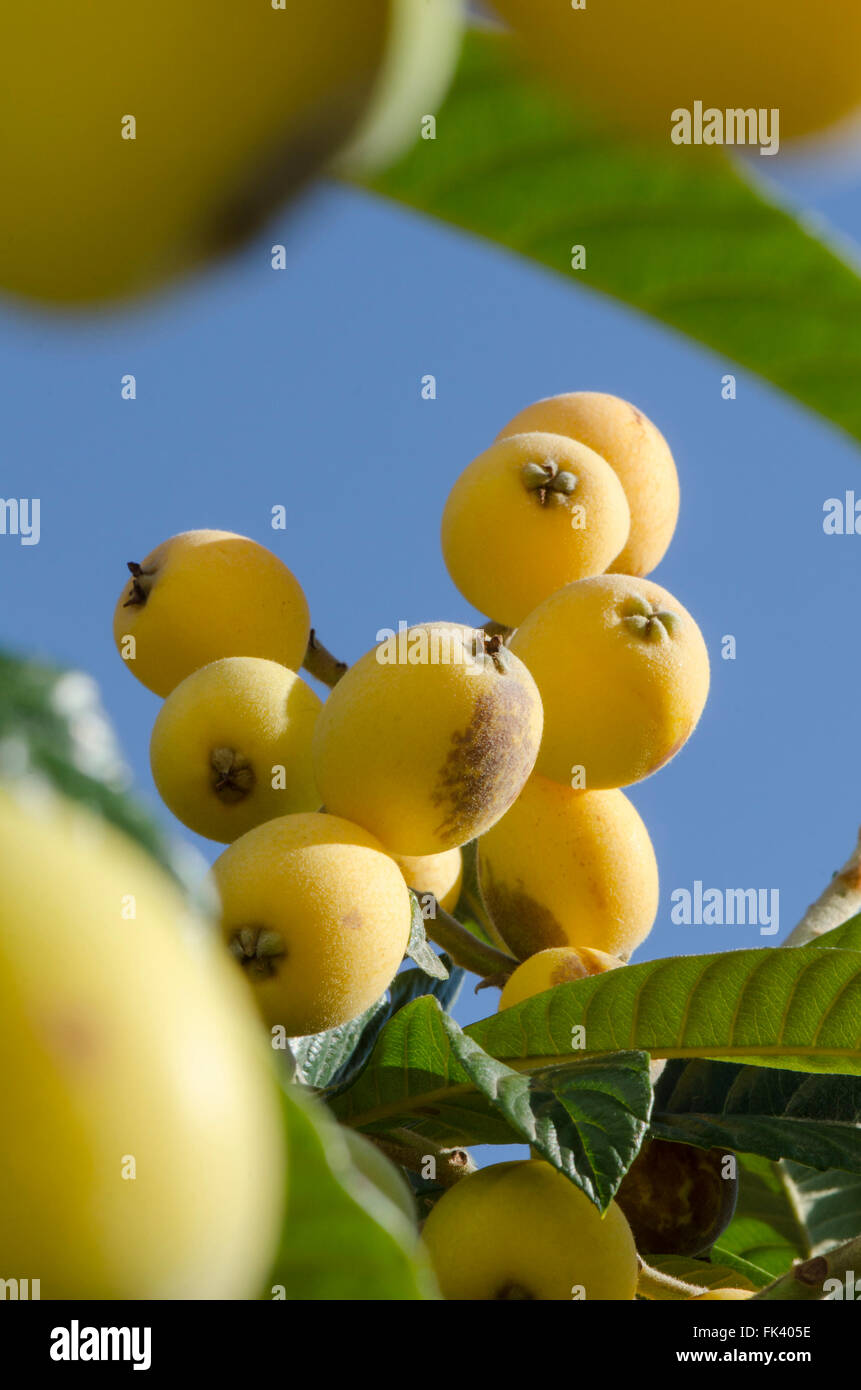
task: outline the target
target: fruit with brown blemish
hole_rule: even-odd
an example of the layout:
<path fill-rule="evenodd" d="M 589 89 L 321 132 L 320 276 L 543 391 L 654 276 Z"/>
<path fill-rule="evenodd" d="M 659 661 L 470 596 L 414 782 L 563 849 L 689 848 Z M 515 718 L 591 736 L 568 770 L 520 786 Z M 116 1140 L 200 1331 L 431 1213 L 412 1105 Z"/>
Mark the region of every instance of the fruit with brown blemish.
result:
<path fill-rule="evenodd" d="M 190 829 L 213 840 L 228 844 L 261 822 L 283 815 L 317 809 L 321 803 L 314 779 L 311 752 L 313 730 L 322 705 L 318 696 L 292 670 L 261 658 L 235 657 L 221 659 L 192 673 L 169 694 L 156 719 L 149 748 L 153 778 L 164 803 Z"/>
<path fill-rule="evenodd" d="M 653 423 L 631 403 L 613 395 L 595 392 L 574 392 L 543 399 L 525 408 L 508 423 L 498 438 L 526 431 L 547 431 L 570 438 L 600 455 L 612 468 L 623 487 L 630 509 L 630 531 L 621 551 L 605 568 L 610 572 L 645 577 L 660 563 L 672 539 L 678 518 L 680 497 L 676 464 L 666 440 Z"/>
<path fill-rule="evenodd" d="M 539 951 L 522 962 L 507 981 L 502 991 L 498 1007 L 502 1011 L 559 985 L 580 981 L 624 966 L 625 962 L 602 951 L 584 947 L 555 947 Z"/>
<path fill-rule="evenodd" d="M 644 779 L 668 762 L 689 740 L 704 708 L 709 690 L 709 660 L 705 643 L 695 620 L 669 592 L 647 580 L 617 574 L 587 579 L 558 591 L 533 611 L 511 639 L 510 648 L 529 668 L 541 693 L 546 724 L 536 770 L 566 786 L 580 785 L 592 790 L 623 787 Z"/>
<path fill-rule="evenodd" d="M 458 847 L 428 856 L 392 856 L 400 868 L 406 883 L 420 896 L 432 894 L 444 911 L 453 912 L 459 899 L 463 880 L 463 859 L 462 850 Z"/>
<path fill-rule="evenodd" d="M 222 531 L 199 530 L 178 534 L 157 547 L 140 562 L 129 562 L 131 577 L 116 606 L 113 629 L 116 644 L 130 671 L 153 692 L 166 697 L 186 676 L 218 659 L 235 656 L 265 658 L 297 671 L 302 665 L 311 628 L 306 598 L 296 578 L 277 556 L 250 538 Z"/>
<path fill-rule="evenodd" d="M 634 1300 L 638 1278 L 637 1252 L 627 1220 L 614 1201 L 602 1216 L 582 1191 L 544 1160 L 529 1160 L 495 1164 L 462 1179 L 447 1191 L 434 1206 L 424 1226 L 422 1239 L 430 1254 L 443 1297 L 447 1300 L 515 1301 Z"/>
<path fill-rule="evenodd" d="M 352 6 L 341 0 L 293 0 L 278 9 L 270 3 L 236 5 L 233 0 L 157 0 L 128 7 L 122 18 L 122 43 L 117 42 L 116 7 L 110 0 L 91 0 L 86 6 L 52 6 L 50 24 L 33 4 L 11 7 L 3 22 L 4 80 L 0 88 L 0 179 L 4 192 L 0 223 L 0 285 L 14 293 L 67 304 L 105 300 L 145 291 L 229 251 L 260 228 L 273 209 L 307 182 L 351 136 L 374 91 L 384 59 L 393 9 L 403 0 L 367 0 Z"/>
<path fill-rule="evenodd" d="M 385 992 L 403 960 L 410 934 L 411 906 L 407 887 L 396 864 L 369 832 L 334 815 L 311 813 L 280 817 L 255 827 L 230 845 L 214 864 L 213 875 L 221 906 L 221 930 L 227 946 L 246 978 L 269 1027 L 283 1027 L 289 1037 L 305 1035 L 331 1029 L 358 1016 Z"/>
<path fill-rule="evenodd" d="M 458 589 L 478 611 L 501 623 L 514 627 L 549 594 L 575 580 L 604 572 L 627 543 L 632 517 L 622 484 L 608 463 L 593 450 L 557 432 L 513 432 L 475 459 L 458 478 L 447 500 L 442 521 L 442 551 L 447 568 Z"/>
<path fill-rule="evenodd" d="M 530 778 L 514 805 L 478 842 L 478 867 L 481 892 L 491 921 L 502 942 L 520 961 L 551 948 L 591 948 L 612 957 L 628 958 L 652 929 L 659 903 L 658 867 L 648 831 L 634 805 L 620 790 L 577 792 L 537 773 Z"/>
<path fill-rule="evenodd" d="M 738 1185 L 734 1162 L 727 1177 L 727 1155 L 720 1149 L 706 1150 L 682 1143 L 653 1139 L 646 1141 L 622 1182 L 616 1197 L 632 1228 L 639 1250 L 645 1255 L 670 1255 L 694 1257 L 708 1251 L 731 1222 L 736 1208 Z"/>
<path fill-rule="evenodd" d="M 388 639 L 362 657 L 338 683 L 323 707 L 314 736 L 315 775 L 325 808 L 366 827 L 395 855 L 427 856 L 460 846 L 491 827 L 517 798 L 535 763 L 542 731 L 541 703 L 534 681 L 525 666 L 504 647 L 499 638 L 457 624 L 433 623 L 416 626 Z"/>
<path fill-rule="evenodd" d="M 148 1300 L 256 1298 L 275 1253 L 285 1192 L 283 1134 L 272 1058 L 248 998 L 204 923 L 191 918 L 185 898 L 153 861 L 117 830 L 66 802 L 51 802 L 43 788 L 30 801 L 0 790 L 0 840 L 3 846 L 0 905 L 0 1249 L 3 1274 L 40 1278 L 42 1299 Z"/>

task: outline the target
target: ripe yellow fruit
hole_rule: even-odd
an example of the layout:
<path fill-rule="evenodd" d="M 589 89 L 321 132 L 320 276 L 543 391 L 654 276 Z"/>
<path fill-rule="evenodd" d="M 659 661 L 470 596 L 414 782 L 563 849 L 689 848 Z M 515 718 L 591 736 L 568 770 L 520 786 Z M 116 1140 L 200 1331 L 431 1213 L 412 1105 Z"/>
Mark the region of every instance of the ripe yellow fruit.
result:
<path fill-rule="evenodd" d="M 453 911 L 459 899 L 463 880 L 463 859 L 460 847 L 429 856 L 393 856 L 401 871 L 407 885 L 420 895 L 432 894 L 445 911 Z"/>
<path fill-rule="evenodd" d="M 635 807 L 620 790 L 577 791 L 536 773 L 508 812 L 479 842 L 478 857 L 481 892 L 493 924 L 505 945 L 521 960 L 554 947 L 590 947 L 614 957 L 627 958 L 646 937 L 654 924 L 659 902 L 659 871 L 648 831 Z"/>
<path fill-rule="evenodd" d="M 555 593 L 534 611 L 511 639 L 510 649 L 528 666 L 540 690 L 545 712 L 544 738 L 535 770 L 565 785 L 581 785 L 590 789 L 617 788 L 641 781 L 669 761 L 691 736 L 706 703 L 710 679 L 707 647 L 693 618 L 670 593 L 648 580 L 612 575 L 583 580 Z"/>
<path fill-rule="evenodd" d="M 733 1301 L 752 1298 L 754 1290 L 727 1287 L 713 1290 L 695 1296 L 687 1301 Z"/>
<path fill-rule="evenodd" d="M 227 844 L 260 823 L 285 814 L 316 810 L 321 803 L 314 779 L 311 752 L 313 730 L 322 704 L 318 696 L 293 672 L 277 663 L 258 658 L 237 657 L 221 659 L 192 673 L 169 694 L 155 722 L 149 750 L 154 781 L 165 804 L 190 829 L 213 840 Z"/>
<path fill-rule="evenodd" d="M 533 767 L 541 738 L 542 713 L 536 685 L 524 665 L 485 632 L 449 623 L 431 623 L 401 631 L 364 655 L 337 684 L 323 707 L 313 740 L 316 780 L 326 809 L 368 827 L 394 855 L 428 856 L 466 843 L 498 820 L 517 797 Z"/>
<path fill-rule="evenodd" d="M 612 1202 L 603 1218 L 582 1191 L 549 1164 L 539 1159 L 496 1164 L 460 1180 L 434 1206 L 423 1228 L 423 1241 L 428 1249 L 443 1296 L 450 1301 L 469 1300 L 634 1300 L 638 1277 L 637 1256 L 632 1233 L 621 1210 Z"/>
<path fill-rule="evenodd" d="M 336 170 L 354 176 L 371 174 L 387 166 L 420 139 L 422 122 L 426 115 L 435 116 L 453 75 L 459 54 L 465 21 L 463 0 L 397 0 L 392 9 L 385 57 L 370 104 L 347 146 L 336 158 Z"/>
<path fill-rule="evenodd" d="M 669 546 L 676 527 L 680 501 L 678 476 L 673 456 L 663 435 L 645 415 L 625 400 L 604 393 L 578 392 L 549 397 L 523 409 L 504 429 L 498 438 L 527 431 L 546 431 L 569 437 L 597 453 L 609 463 L 624 488 L 630 510 L 630 533 L 620 554 L 606 568 L 611 572 L 643 577 L 656 568 Z"/>
<path fill-rule="evenodd" d="M 537 59 L 579 103 L 596 106 L 617 123 L 669 138 L 671 115 L 678 108 L 691 109 L 696 100 L 718 108 L 779 108 L 781 139 L 791 139 L 822 130 L 852 112 L 861 102 L 861 10 L 854 0 L 822 0 L 813 14 L 807 0 L 723 0 L 718 19 L 708 6 L 685 0 L 663 0 L 659 7 L 644 5 L 641 0 L 606 0 L 577 9 L 559 0 L 491 0 L 498 14 L 512 23 Z"/>
<path fill-rule="evenodd" d="M 403 960 L 409 938 L 411 915 L 409 893 L 399 870 L 372 835 L 357 826 L 331 815 L 310 813 L 281 817 L 258 826 L 226 848 L 212 869 L 221 904 L 223 936 L 249 981 L 268 1026 L 285 1028 L 288 1037 L 312 1034 L 343 1024 L 362 1013 L 385 992 Z"/>
<path fill-rule="evenodd" d="M 24 802 L 0 791 L 0 833 L 4 864 L 0 885 L 0 1259 L 3 1276 L 40 1278 L 42 1299 L 227 1299 L 256 1297 L 275 1250 L 284 1195 L 284 1147 L 275 1080 L 254 1012 L 203 925 L 189 920 L 182 896 L 155 865 L 117 831 L 66 803 Z"/>
<path fill-rule="evenodd" d="M 307 602 L 298 581 L 278 557 L 251 539 L 223 531 L 199 530 L 177 535 L 158 546 L 141 562 L 128 564 L 133 576 L 122 592 L 114 614 L 114 638 L 121 655 L 134 675 L 158 695 L 166 696 L 190 673 L 221 658 L 236 656 L 267 658 L 296 671 L 302 666 L 311 626 Z"/>
<path fill-rule="evenodd" d="M 622 485 L 610 465 L 592 450 L 557 433 L 531 432 L 502 439 L 472 462 L 457 480 L 444 508 L 441 533 L 443 557 L 455 585 L 473 606 L 497 622 L 514 627 L 549 594 L 573 581 L 604 572 L 626 543 L 630 529 L 630 510 Z"/>
<path fill-rule="evenodd" d="M 80 303 L 136 293 L 231 249 L 259 226 L 272 208 L 306 181 L 349 136 L 372 94 L 385 49 L 392 0 L 364 0 L 360 7 L 337 0 L 291 0 L 280 10 L 269 3 L 236 5 L 235 0 L 159 0 L 126 8 L 118 30 L 116 6 L 109 0 L 91 0 L 85 7 L 52 5 L 49 23 L 37 6 L 17 5 L 4 22 L 4 78 L 0 92 L 0 179 L 4 192 L 0 225 L 0 285 L 15 293 L 63 303 Z"/>
<path fill-rule="evenodd" d="M 555 947 L 539 951 L 525 960 L 514 972 L 502 990 L 498 1008 L 503 1010 L 562 984 L 574 982 L 624 966 L 625 962 L 601 951 L 588 948 Z"/>

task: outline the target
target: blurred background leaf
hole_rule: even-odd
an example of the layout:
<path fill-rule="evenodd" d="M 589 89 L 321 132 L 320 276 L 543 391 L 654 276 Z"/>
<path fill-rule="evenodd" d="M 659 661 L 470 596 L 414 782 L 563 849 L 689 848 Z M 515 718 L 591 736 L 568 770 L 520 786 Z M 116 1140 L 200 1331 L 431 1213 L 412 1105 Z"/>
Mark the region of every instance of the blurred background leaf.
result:
<path fill-rule="evenodd" d="M 486 238 L 563 274 L 576 286 L 606 293 L 665 323 L 754 372 L 861 439 L 861 279 L 827 228 L 787 211 L 742 161 L 730 158 L 721 149 L 638 141 L 603 126 L 599 120 L 553 94 L 544 82 L 521 69 L 515 44 L 505 36 L 474 31 L 468 36 L 458 77 L 438 116 L 437 141 L 417 143 L 404 159 L 368 184 L 376 192 Z M 572 246 L 586 246 L 586 268 L 571 270 Z"/>

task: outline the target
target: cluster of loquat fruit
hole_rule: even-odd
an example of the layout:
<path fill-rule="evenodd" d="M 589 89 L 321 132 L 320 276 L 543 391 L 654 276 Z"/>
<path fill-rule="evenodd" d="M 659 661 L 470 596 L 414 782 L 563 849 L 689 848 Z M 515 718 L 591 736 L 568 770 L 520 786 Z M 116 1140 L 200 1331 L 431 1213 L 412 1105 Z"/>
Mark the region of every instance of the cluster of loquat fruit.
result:
<path fill-rule="evenodd" d="M 658 870 L 648 831 L 622 789 L 663 766 L 689 738 L 706 703 L 709 681 L 708 653 L 696 623 L 675 598 L 645 578 L 670 545 L 680 502 L 675 464 L 664 438 L 639 410 L 610 394 L 574 393 L 539 402 L 517 416 L 455 482 L 441 523 L 443 557 L 462 595 L 491 618 L 484 627 L 429 622 L 409 629 L 337 671 L 324 704 L 298 673 L 314 640 L 306 597 L 290 570 L 261 544 L 230 533 L 203 530 L 174 536 L 136 564 L 115 610 L 114 639 L 131 672 L 164 700 L 151 737 L 151 766 L 160 796 L 186 827 L 227 846 L 213 868 L 225 945 L 245 974 L 267 1026 L 293 1038 L 332 1029 L 357 1017 L 385 992 L 405 957 L 412 921 L 411 889 L 453 910 L 461 890 L 463 845 L 477 840 L 478 874 L 490 932 L 518 963 L 501 993 L 501 1009 L 562 983 L 622 966 L 653 926 L 658 904 Z M 579 1189 L 542 1160 L 496 1165 L 464 1178 L 436 1203 L 423 1231 L 446 1298 L 568 1298 L 577 1286 L 590 1298 L 634 1298 L 638 1276 L 636 1241 L 620 1204 L 602 1218 Z M 527 1217 L 536 1237 L 517 1259 L 514 1232 Z M 475 536 L 505 538 L 495 548 Z"/>

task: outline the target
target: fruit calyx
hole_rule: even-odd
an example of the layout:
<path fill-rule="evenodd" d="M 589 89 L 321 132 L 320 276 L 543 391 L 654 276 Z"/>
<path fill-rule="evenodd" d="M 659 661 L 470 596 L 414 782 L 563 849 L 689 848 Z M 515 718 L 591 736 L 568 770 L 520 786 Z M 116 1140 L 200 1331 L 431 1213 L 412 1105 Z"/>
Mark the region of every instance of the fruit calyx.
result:
<path fill-rule="evenodd" d="M 510 1282 L 501 1288 L 494 1296 L 495 1301 L 534 1301 L 534 1295 L 530 1292 L 525 1287 L 514 1282 Z"/>
<path fill-rule="evenodd" d="M 271 978 L 277 973 L 279 967 L 278 962 L 284 959 L 287 953 L 281 935 L 261 926 L 251 926 L 237 929 L 230 940 L 229 949 L 252 980 L 263 980 Z"/>
<path fill-rule="evenodd" d="M 479 661 L 490 660 L 498 673 L 503 674 L 510 672 L 512 664 L 511 656 L 505 645 L 503 637 L 499 634 L 491 635 L 479 630 L 475 654 Z"/>
<path fill-rule="evenodd" d="M 127 562 L 127 567 L 132 576 L 132 583 L 130 596 L 122 607 L 143 606 L 146 602 L 152 587 L 155 575 L 155 570 L 144 570 L 138 562 Z"/>
<path fill-rule="evenodd" d="M 555 461 L 549 460 L 544 463 L 529 462 L 524 465 L 521 474 L 521 478 L 524 488 L 529 492 L 535 494 L 541 506 L 547 506 L 552 498 L 560 499 L 570 495 L 575 491 L 577 484 L 577 477 L 569 471 L 560 470 Z"/>
<path fill-rule="evenodd" d="M 251 763 L 235 750 L 223 747 L 212 750 L 210 762 L 212 773 L 212 784 L 217 797 L 226 804 L 236 804 L 244 799 L 254 789 L 256 777 Z"/>
<path fill-rule="evenodd" d="M 628 629 L 646 641 L 661 643 L 672 637 L 678 629 L 681 622 L 680 615 L 674 612 L 657 608 L 646 599 L 641 597 L 633 597 L 627 600 L 622 610 L 622 617 Z"/>

